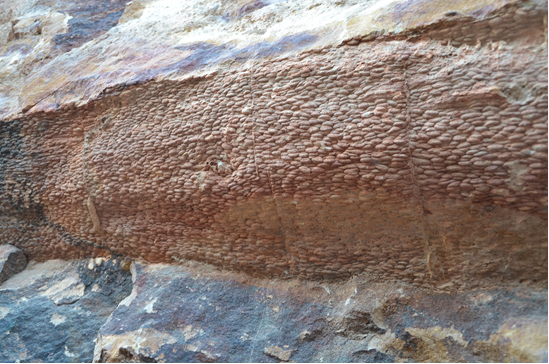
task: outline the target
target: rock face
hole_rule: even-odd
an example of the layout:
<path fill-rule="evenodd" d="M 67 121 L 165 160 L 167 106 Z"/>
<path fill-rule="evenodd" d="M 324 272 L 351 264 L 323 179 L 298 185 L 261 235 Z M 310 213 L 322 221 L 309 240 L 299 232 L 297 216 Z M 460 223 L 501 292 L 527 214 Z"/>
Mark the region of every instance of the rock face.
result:
<path fill-rule="evenodd" d="M 54 259 L 127 259 L 135 264 L 133 294 L 113 312 L 117 303 L 125 295 L 116 293 L 81 335 L 82 343 L 99 332 L 94 356 L 97 361 L 411 361 L 546 360 L 546 345 L 535 340 L 547 318 L 547 0 L 65 0 L 0 3 L 0 244 L 12 244 L 36 264 Z M 62 343 L 74 355 L 75 344 L 67 345 L 70 329 L 60 331 L 56 346 L 31 346 L 10 328 L 25 320 L 24 311 L 13 317 L 6 337 L 21 348 L 29 346 L 27 359 L 12 350 L 6 360 L 87 360 L 90 358 L 90 346 L 75 355 L 63 357 Z M 24 299 L 10 292 L 31 311 L 34 307 L 65 317 L 54 308 L 78 304 L 91 291 L 79 272 L 65 295 L 44 298 L 41 289 L 30 282 Z M 194 263 L 209 264 L 224 272 L 205 278 Z M 113 272 L 125 293 L 127 275 Z"/>
<path fill-rule="evenodd" d="M 512 289 L 491 289 L 457 293 L 435 293 L 403 283 L 376 283 L 364 276 L 337 283 L 252 278 L 242 273 L 221 272 L 214 267 L 191 262 L 180 265 L 145 265 L 112 259 L 99 258 L 81 261 L 51 260 L 45 263 L 30 262 L 28 268 L 0 285 L 0 361 L 5 362 L 213 362 L 504 362 L 547 362 L 547 292 L 526 284 Z"/>
<path fill-rule="evenodd" d="M 182 22 L 189 28 L 150 50 L 152 41 L 176 25 L 162 22 L 173 11 L 184 11 L 193 2 L 163 11 L 160 2 L 128 4 L 122 23 L 109 30 L 114 21 L 104 21 L 106 34 L 82 45 L 62 43 L 77 25 L 69 20 L 67 34 L 54 37 L 68 53 L 36 63 L 20 85 L 20 98 L 8 97 L 1 126 L 2 239 L 18 246 L 32 259 L 71 258 L 119 254 L 151 262 L 174 263 L 190 259 L 266 276 L 337 280 L 366 272 L 380 281 L 396 279 L 423 287 L 455 289 L 512 284 L 525 280 L 547 283 L 547 58 L 544 2 L 455 2 L 364 2 L 312 4 L 270 2 L 244 3 L 236 10 L 216 2 L 202 2 L 195 12 L 207 17 L 200 23 L 193 23 L 195 14 Z M 5 52 L 22 54 L 16 46 L 30 31 L 10 38 Z M 284 27 L 285 20 L 268 18 L 277 11 L 295 20 L 295 28 Z M 337 8 L 343 18 L 329 22 L 326 13 Z M 230 33 L 225 44 L 213 29 Z"/>
<path fill-rule="evenodd" d="M 93 358 L 94 342 L 98 331 L 123 298 L 129 295 L 131 288 L 131 273 L 121 269 L 119 261 L 99 259 L 84 261 L 66 261 L 52 260 L 45 263 L 30 262 L 26 270 L 12 277 L 0 286 L 0 362 L 91 362 Z"/>
<path fill-rule="evenodd" d="M 0 284 L 15 274 L 19 272 L 26 268 L 27 263 L 27 259 L 23 252 L 19 249 L 13 246 L 9 245 L 2 245 L 0 248 Z"/>
<path fill-rule="evenodd" d="M 344 283 L 308 283 L 289 281 L 252 279 L 242 274 L 220 273 L 211 268 L 188 264 L 184 266 L 162 265 L 145 266 L 133 264 L 134 286 L 132 294 L 122 302 L 99 332 L 94 359 L 99 362 L 389 362 L 397 361 L 426 362 L 476 362 L 527 361 L 542 362 L 547 360 L 547 293 L 524 287 L 511 290 L 496 289 L 456 294 L 428 294 L 423 290 L 400 284 L 377 284 L 359 277 Z"/>

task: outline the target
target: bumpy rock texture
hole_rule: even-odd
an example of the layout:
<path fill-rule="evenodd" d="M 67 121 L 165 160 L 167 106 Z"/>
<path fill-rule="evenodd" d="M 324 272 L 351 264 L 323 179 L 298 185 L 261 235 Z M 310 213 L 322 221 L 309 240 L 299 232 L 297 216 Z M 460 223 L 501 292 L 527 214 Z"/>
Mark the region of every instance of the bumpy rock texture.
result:
<path fill-rule="evenodd" d="M 458 301 L 480 292 L 494 298 L 484 312 L 506 307 L 505 299 L 529 292 L 523 300 L 536 307 L 547 290 L 547 2 L 542 0 L 440 0 L 168 1 L 37 1 L 0 3 L 0 159 L 0 243 L 16 245 L 33 261 L 121 256 L 147 263 L 200 262 L 258 277 L 340 283 L 358 276 L 370 285 L 405 286 L 407 294 L 433 308 L 430 318 L 445 308 L 428 302 L 435 295 L 449 294 Z M 471 339 L 488 343 L 513 325 L 538 332 L 536 320 L 510 322 L 501 310 L 497 324 L 481 334 L 465 333 L 448 352 L 476 356 Z M 273 360 L 293 360 L 295 346 L 265 339 L 253 354 Z M 128 361 L 154 357 L 128 346 L 129 350 L 96 352 L 96 360 L 126 356 Z M 404 353 L 405 343 L 398 352 L 372 352 L 368 349 L 350 361 L 391 360 Z M 476 319 L 457 315 L 444 322 L 444 329 L 429 328 L 429 337 L 445 338 L 448 327 Z M 217 360 L 211 349 L 196 349 L 194 360 Z M 155 332 L 168 342 L 178 335 L 157 327 Z M 525 349 L 530 339 L 515 338 L 512 344 Z M 102 329 L 102 337 L 113 337 L 112 322 Z M 397 325 L 386 324 L 404 343 Z M 226 351 L 218 359 L 239 360 Z M 505 360 L 482 353 L 483 360 Z M 400 302 L 403 310 L 416 299 Z M 132 330 L 153 328 L 134 325 Z M 443 360 L 457 360 L 453 353 Z"/>
<path fill-rule="evenodd" d="M 72 258 L 116 253 L 151 262 L 176 262 L 191 259 L 261 275 L 341 280 L 364 272 L 380 280 L 395 279 L 426 287 L 469 288 L 530 280 L 547 284 L 547 91 L 546 4 L 528 2 L 457 4 L 451 9 L 434 2 L 408 2 L 385 5 L 385 17 L 393 17 L 398 24 L 393 32 L 354 34 L 369 22 L 357 15 L 347 22 L 337 42 L 318 29 L 282 36 L 274 24 L 271 37 L 283 36 L 277 40 L 258 42 L 241 48 L 204 41 L 192 31 L 171 40 L 201 40 L 164 50 L 162 61 L 149 55 L 108 58 L 107 42 L 116 44 L 137 31 L 130 21 L 110 30 L 107 34 L 43 65 L 37 63 L 23 84 L 18 108 L 4 109 L 7 120 L 0 125 L 2 145 L 2 239 L 23 249 L 31 259 Z M 256 12 L 276 9 L 280 4 L 255 3 L 227 23 L 252 21 Z M 142 3 L 145 22 L 153 17 Z M 429 20 L 423 7 L 434 10 Z M 98 93 L 99 88 L 118 83 Z"/>

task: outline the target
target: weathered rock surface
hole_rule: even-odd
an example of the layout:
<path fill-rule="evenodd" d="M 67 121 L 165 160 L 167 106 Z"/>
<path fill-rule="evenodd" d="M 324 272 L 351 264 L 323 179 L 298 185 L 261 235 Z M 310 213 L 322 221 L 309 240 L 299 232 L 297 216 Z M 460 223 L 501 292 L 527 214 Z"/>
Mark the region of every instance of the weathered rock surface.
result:
<path fill-rule="evenodd" d="M 0 362 L 91 362 L 93 357 L 94 341 L 100 328 L 106 321 L 122 299 L 128 296 L 131 290 L 131 276 L 129 271 L 120 269 L 120 261 L 100 259 L 83 261 L 68 261 L 52 260 L 44 263 L 30 262 L 26 270 L 12 277 L 0 285 Z"/>
<path fill-rule="evenodd" d="M 93 259 L 82 261 L 49 261 L 45 263 L 30 262 L 27 269 L 0 285 L 0 362 L 143 362 L 411 362 L 526 362 L 547 362 L 547 291 L 526 285 L 512 289 L 475 290 L 461 293 L 434 293 L 402 283 L 375 283 L 364 275 L 339 283 L 252 278 L 242 273 L 221 272 L 214 267 L 190 262 L 180 265 L 131 265 L 131 278 L 128 261 Z"/>
<path fill-rule="evenodd" d="M 2 148 L 0 235 L 20 248 L 32 259 L 73 258 L 119 254 L 146 261 L 173 263 L 189 259 L 265 276 L 341 280 L 365 272 L 380 281 L 397 279 L 422 287 L 453 289 L 513 285 L 528 279 L 545 287 L 547 280 L 547 92 L 546 1 L 469 1 L 344 2 L 263 2 L 259 3 L 187 2 L 174 6 L 161 1 L 127 5 L 124 21 L 88 43 L 34 67 L 22 82 L 16 107 L 11 95 L 0 128 Z M 195 12 L 178 22 L 168 16 L 196 5 Z M 187 24 L 181 34 L 167 32 Z M 289 18 L 272 18 L 273 11 Z M 10 39 L 10 47 L 24 37 Z"/>
<path fill-rule="evenodd" d="M 132 294 L 122 302 L 99 332 L 94 360 L 101 362 L 273 362 L 285 361 L 306 362 L 391 362 L 395 361 L 428 362 L 484 362 L 547 361 L 547 291 L 523 287 L 510 290 L 496 289 L 455 294 L 431 294 L 408 285 L 374 283 L 360 276 L 345 283 L 307 283 L 292 281 L 251 279 L 243 274 L 221 273 L 212 268 L 189 264 L 182 266 L 133 264 L 134 286 Z"/>
<path fill-rule="evenodd" d="M 11 245 L 0 245 L 0 284 L 15 274 L 19 272 L 26 268 L 27 263 L 27 259 L 24 253 L 19 249 Z"/>
<path fill-rule="evenodd" d="M 342 0 L 266 1 L 244 0 L 235 1 L 201 0 L 175 2 L 168 0 L 124 2 L 96 0 L 83 2 L 71 0 L 41 1 L 10 1 L 2 3 L 3 14 L 0 20 L 0 45 L 4 51 L 0 58 L 3 71 L 0 75 L 0 116 L 7 117 L 18 114 L 21 109 L 55 110 L 62 105 L 82 104 L 95 98 L 107 87 L 146 81 L 159 77 L 177 79 L 200 70 L 215 70 L 250 60 L 264 61 L 279 56 L 294 55 L 303 51 L 347 43 L 355 45 L 363 40 L 371 40 L 383 35 L 400 35 L 403 41 L 411 35 L 413 40 L 430 28 L 448 28 L 428 35 L 435 39 L 446 39 L 452 46 L 475 45 L 478 39 L 483 43 L 512 40 L 529 32 L 529 25 L 542 27 L 544 1 L 488 0 L 447 2 L 443 0 L 418 1 Z M 501 22 L 492 18 L 517 4 L 522 12 L 505 14 Z M 461 22 L 473 22 L 472 27 Z"/>
<path fill-rule="evenodd" d="M 547 0 L 246 0 L 232 1 L 210 0 L 92 0 L 8 0 L 0 3 L 0 244 L 13 244 L 34 261 L 29 268 L 5 281 L 0 292 L 0 361 L 91 361 L 94 338 L 98 338 L 93 357 L 98 361 L 547 361 Z M 129 290 L 129 275 L 111 257 L 135 259 L 133 293 L 118 306 Z M 82 261 L 64 263 L 50 259 L 90 259 L 111 259 L 90 271 Z"/>

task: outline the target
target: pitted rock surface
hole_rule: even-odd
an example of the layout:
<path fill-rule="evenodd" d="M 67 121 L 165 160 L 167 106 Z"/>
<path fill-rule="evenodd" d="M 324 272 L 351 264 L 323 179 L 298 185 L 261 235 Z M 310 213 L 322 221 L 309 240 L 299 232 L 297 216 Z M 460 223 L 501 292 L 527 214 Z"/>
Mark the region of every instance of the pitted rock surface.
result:
<path fill-rule="evenodd" d="M 0 284 L 21 271 L 26 267 L 27 263 L 27 259 L 24 253 L 19 249 L 11 245 L 0 245 Z"/>
<path fill-rule="evenodd" d="M 447 12 L 431 22 L 411 22 L 415 27 L 389 33 L 363 32 L 359 21 L 344 41 L 319 44 L 319 34 L 307 33 L 237 50 L 205 42 L 177 46 L 186 58 L 151 69 L 140 68 L 128 57 L 127 80 L 97 93 L 88 88 L 92 79 L 101 86 L 105 77 L 117 78 L 118 73 L 67 75 L 62 86 L 52 79 L 47 96 L 39 86 L 19 102 L 21 112 L 6 111 L 7 120 L 0 124 L 2 147 L 0 235 L 34 259 L 98 257 L 115 253 L 150 262 L 174 263 L 192 259 L 257 275 L 334 281 L 365 273 L 378 281 L 399 280 L 418 286 L 442 289 L 463 289 L 518 284 L 525 281 L 543 286 L 547 283 L 547 91 L 546 4 L 513 2 L 487 5 L 466 14 Z M 63 57 L 29 75 L 28 85 L 42 84 Z M 89 53 L 70 52 L 75 58 L 107 50 L 99 40 L 86 45 Z M 410 1 L 398 14 L 422 7 Z M 131 28 L 131 21 L 119 29 L 124 32 Z"/>

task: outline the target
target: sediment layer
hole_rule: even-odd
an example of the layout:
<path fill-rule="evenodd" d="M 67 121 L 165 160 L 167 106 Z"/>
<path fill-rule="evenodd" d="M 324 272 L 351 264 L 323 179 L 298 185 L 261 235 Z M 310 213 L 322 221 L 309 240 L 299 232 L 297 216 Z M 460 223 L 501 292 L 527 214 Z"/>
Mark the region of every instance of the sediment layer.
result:
<path fill-rule="evenodd" d="M 155 80 L 108 89 L 96 99 L 78 108 L 72 103 L 49 113 L 37 110 L 0 125 L 2 148 L 0 237 L 24 250 L 31 259 L 70 258 L 119 254 L 151 262 L 200 261 L 257 275 L 314 279 L 341 279 L 364 273 L 381 280 L 402 280 L 421 287 L 466 288 L 530 280 L 542 284 L 547 278 L 547 53 L 543 12 L 512 7 L 492 18 L 453 20 L 401 36 L 352 38 L 344 45 L 312 50 L 287 58 L 237 63 L 204 76 L 175 80 Z"/>

